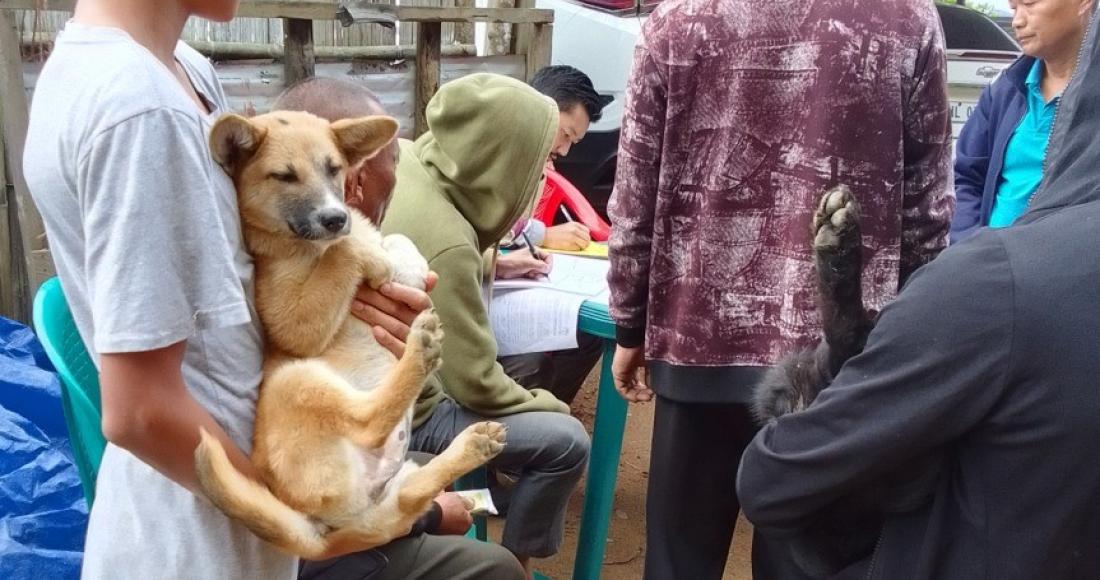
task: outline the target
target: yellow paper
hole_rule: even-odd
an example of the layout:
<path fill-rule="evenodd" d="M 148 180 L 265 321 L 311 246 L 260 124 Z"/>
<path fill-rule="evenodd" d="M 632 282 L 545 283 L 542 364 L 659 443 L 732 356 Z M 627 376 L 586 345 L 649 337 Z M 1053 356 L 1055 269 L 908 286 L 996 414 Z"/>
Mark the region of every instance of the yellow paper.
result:
<path fill-rule="evenodd" d="M 584 257 L 604 259 L 608 259 L 608 247 L 606 244 L 593 242 L 588 245 L 584 250 L 577 251 L 573 251 L 546 249 L 546 251 L 554 253 L 571 255 Z"/>

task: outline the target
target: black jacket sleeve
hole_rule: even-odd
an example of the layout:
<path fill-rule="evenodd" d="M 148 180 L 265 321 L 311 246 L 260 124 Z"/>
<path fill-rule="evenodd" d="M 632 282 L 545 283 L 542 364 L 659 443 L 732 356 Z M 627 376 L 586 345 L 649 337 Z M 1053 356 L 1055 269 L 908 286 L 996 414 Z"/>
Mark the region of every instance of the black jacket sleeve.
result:
<path fill-rule="evenodd" d="M 772 421 L 761 430 L 744 453 L 738 477 L 738 494 L 746 516 L 756 526 L 776 534 L 802 530 L 821 509 L 870 482 L 877 482 L 892 470 L 965 434 L 987 414 L 1004 391 L 1011 369 L 1013 334 L 1013 282 L 1008 258 L 996 232 L 984 232 L 969 243 L 951 248 L 916 274 L 895 301 L 883 311 L 863 353 L 848 362 L 831 384 L 807 410 Z"/>
<path fill-rule="evenodd" d="M 436 532 L 442 522 L 442 509 L 439 503 L 433 501 L 428 512 L 421 516 L 414 524 L 408 536 L 414 536 L 426 533 L 430 534 Z"/>

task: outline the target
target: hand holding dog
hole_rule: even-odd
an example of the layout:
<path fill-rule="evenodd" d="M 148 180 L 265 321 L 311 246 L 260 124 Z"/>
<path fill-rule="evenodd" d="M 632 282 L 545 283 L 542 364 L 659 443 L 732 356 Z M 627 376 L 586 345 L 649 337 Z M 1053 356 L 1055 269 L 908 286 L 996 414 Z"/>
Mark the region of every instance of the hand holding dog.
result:
<path fill-rule="evenodd" d="M 399 358 L 403 356 L 408 335 L 413 321 L 419 313 L 432 307 L 432 303 L 428 294 L 435 286 L 438 281 L 438 275 L 433 272 L 428 273 L 425 291 L 391 282 L 384 284 L 376 291 L 365 284 L 361 285 L 352 304 L 352 314 L 372 326 L 375 339 L 385 348 Z"/>

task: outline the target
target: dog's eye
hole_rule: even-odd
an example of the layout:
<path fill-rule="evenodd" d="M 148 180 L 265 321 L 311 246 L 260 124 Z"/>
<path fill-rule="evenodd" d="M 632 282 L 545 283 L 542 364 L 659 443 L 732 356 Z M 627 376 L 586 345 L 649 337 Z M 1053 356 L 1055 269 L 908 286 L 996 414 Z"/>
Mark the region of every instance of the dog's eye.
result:
<path fill-rule="evenodd" d="M 282 172 L 273 172 L 269 174 L 270 178 L 281 182 L 288 183 L 293 183 L 297 182 L 298 178 L 294 171 L 286 171 Z"/>
<path fill-rule="evenodd" d="M 326 168 L 330 177 L 335 178 L 339 174 L 343 167 L 330 162 Z"/>

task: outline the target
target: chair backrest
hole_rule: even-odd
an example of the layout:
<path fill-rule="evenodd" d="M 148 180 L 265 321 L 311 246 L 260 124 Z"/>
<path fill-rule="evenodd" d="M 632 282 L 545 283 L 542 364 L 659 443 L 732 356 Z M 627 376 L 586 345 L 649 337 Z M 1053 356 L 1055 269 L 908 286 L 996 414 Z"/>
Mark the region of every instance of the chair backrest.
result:
<path fill-rule="evenodd" d="M 34 301 L 33 318 L 37 333 L 47 355 L 60 376 L 62 387 L 63 410 L 76 462 L 87 502 L 90 507 L 94 498 L 95 480 L 107 441 L 101 431 L 101 418 L 100 389 L 98 371 L 92 361 L 78 332 L 58 279 L 54 277 L 46 281 L 39 289 Z"/>
<path fill-rule="evenodd" d="M 554 224 L 555 215 L 564 204 L 575 220 L 583 224 L 589 228 L 592 241 L 606 242 L 610 234 L 610 227 L 594 209 L 584 195 L 563 176 L 554 170 L 547 169 L 544 189 L 538 201 L 533 216 L 540 221 L 549 226 Z"/>

